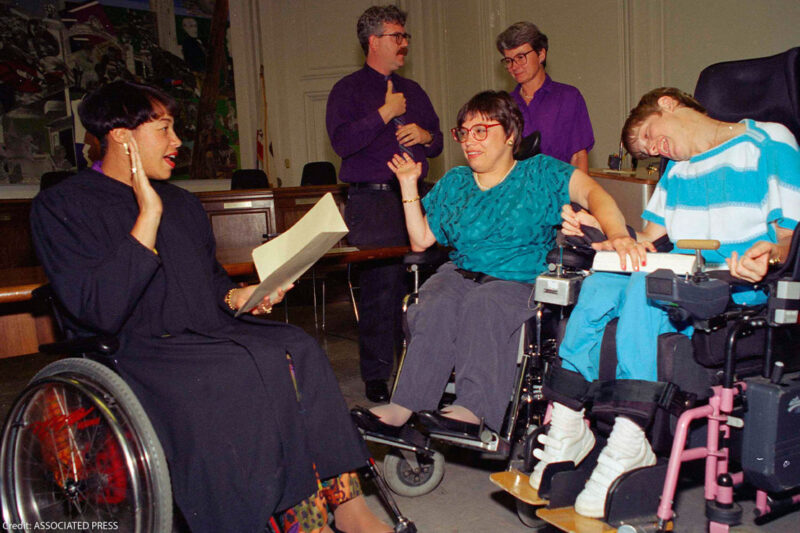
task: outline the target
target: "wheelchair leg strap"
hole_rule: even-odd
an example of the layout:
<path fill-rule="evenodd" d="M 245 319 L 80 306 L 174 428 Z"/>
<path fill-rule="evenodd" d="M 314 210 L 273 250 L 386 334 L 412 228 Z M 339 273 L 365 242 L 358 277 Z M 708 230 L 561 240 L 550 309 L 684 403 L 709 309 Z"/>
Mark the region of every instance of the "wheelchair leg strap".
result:
<path fill-rule="evenodd" d="M 593 416 L 610 427 L 617 415 L 623 415 L 629 418 L 645 429 L 651 424 L 657 409 L 661 408 L 669 412 L 678 414 L 695 403 L 696 395 L 684 392 L 671 382 L 653 382 L 641 380 L 612 380 L 587 382 L 581 374 L 559 367 L 551 367 L 544 378 L 543 393 L 548 400 L 555 401 L 577 411 L 590 404 Z"/>
<path fill-rule="evenodd" d="M 646 430 L 652 422 L 658 407 L 673 412 L 679 412 L 694 403 L 693 395 L 680 391 L 679 387 L 670 382 L 655 382 L 640 380 L 606 380 L 592 383 L 590 394 L 593 400 L 592 414 L 601 421 L 612 422 L 617 415 L 622 415 L 630 419 Z"/>
<path fill-rule="evenodd" d="M 559 367 L 550 367 L 545 376 L 543 386 L 543 395 L 549 400 L 560 403 L 575 411 L 580 411 L 588 399 L 590 399 L 590 384 L 580 373 L 572 371 Z"/>

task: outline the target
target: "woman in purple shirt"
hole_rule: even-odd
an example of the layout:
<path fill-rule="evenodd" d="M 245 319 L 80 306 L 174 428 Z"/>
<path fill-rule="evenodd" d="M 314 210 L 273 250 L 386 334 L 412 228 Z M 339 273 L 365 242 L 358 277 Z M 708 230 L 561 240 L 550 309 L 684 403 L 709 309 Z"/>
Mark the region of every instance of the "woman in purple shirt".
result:
<path fill-rule="evenodd" d="M 500 60 L 518 84 L 511 94 L 522 112 L 524 119 L 523 137 L 539 130 L 541 137 L 541 152 L 568 163 L 588 173 L 588 153 L 594 145 L 593 131 L 584 99 L 577 88 L 553 81 L 545 72 L 548 38 L 531 22 L 524 21 L 513 24 L 497 37 L 496 44 L 498 50 L 504 57 Z"/>

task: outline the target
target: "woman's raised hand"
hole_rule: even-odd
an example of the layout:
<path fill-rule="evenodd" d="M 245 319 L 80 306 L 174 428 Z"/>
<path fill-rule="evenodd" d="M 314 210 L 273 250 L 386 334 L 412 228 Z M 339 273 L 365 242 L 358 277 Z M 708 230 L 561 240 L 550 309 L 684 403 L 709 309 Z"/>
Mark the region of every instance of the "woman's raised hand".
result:
<path fill-rule="evenodd" d="M 141 213 L 156 214 L 160 216 L 163 209 L 163 205 L 160 197 L 152 187 L 145 173 L 136 141 L 131 137 L 126 147 L 129 152 L 131 167 L 131 183 Z"/>
<path fill-rule="evenodd" d="M 125 148 L 129 158 L 131 171 L 131 184 L 140 212 L 130 234 L 146 247 L 151 249 L 156 253 L 156 243 L 157 233 L 163 209 L 161 198 L 151 185 L 144 170 L 136 141 L 131 137 L 126 144 Z"/>
<path fill-rule="evenodd" d="M 391 160 L 387 164 L 390 169 L 394 172 L 401 183 L 406 182 L 416 182 L 422 174 L 422 166 L 421 162 L 415 162 L 408 154 L 405 153 L 401 154 L 395 154 Z"/>

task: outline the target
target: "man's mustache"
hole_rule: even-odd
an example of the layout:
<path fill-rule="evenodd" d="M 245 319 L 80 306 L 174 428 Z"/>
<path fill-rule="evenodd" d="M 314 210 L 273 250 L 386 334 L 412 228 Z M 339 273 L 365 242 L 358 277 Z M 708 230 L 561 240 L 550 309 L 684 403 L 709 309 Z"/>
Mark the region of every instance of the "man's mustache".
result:
<path fill-rule="evenodd" d="M 398 50 L 398 54 L 405 56 L 408 54 L 408 47 L 402 47 Z"/>

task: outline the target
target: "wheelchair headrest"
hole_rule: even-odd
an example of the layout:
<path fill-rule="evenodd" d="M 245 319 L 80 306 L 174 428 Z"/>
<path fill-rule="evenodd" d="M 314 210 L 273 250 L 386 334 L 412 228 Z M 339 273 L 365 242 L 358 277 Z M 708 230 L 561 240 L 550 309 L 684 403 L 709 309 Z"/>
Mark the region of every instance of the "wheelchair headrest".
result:
<path fill-rule="evenodd" d="M 514 159 L 519 160 L 524 160 L 534 156 L 540 153 L 541 140 L 541 136 L 540 132 L 536 131 L 523 138 L 518 149 L 517 150 L 514 155 Z"/>
<path fill-rule="evenodd" d="M 752 59 L 722 62 L 708 66 L 701 72 L 695 90 L 695 97 L 707 110 L 710 117 L 725 121 L 734 122 L 746 118 L 762 121 L 778 122 L 785 125 L 800 140 L 800 46 L 776 55 Z"/>

